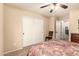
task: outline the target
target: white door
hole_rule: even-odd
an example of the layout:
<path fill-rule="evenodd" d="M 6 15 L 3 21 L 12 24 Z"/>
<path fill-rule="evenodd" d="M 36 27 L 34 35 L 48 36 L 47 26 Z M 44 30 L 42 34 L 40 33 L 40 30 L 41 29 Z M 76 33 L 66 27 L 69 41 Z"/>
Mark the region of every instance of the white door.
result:
<path fill-rule="evenodd" d="M 35 19 L 31 17 L 23 17 L 23 35 L 24 33 L 23 38 L 23 47 L 34 44 L 44 41 L 43 36 L 44 35 L 43 28 L 44 28 L 43 25 L 43 20 L 37 19 Z"/>
<path fill-rule="evenodd" d="M 56 21 L 56 39 L 61 39 L 61 22 L 60 21 Z"/>

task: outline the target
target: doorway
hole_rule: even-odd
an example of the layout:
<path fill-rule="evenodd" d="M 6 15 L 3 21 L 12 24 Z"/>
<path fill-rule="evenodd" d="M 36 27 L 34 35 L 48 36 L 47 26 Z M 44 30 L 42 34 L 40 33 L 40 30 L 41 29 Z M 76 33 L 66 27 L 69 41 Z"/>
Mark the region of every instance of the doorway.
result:
<path fill-rule="evenodd" d="M 25 18 L 24 16 L 22 22 L 23 20 L 23 47 L 27 46 L 38 43 L 44 41 L 43 36 L 44 38 L 44 32 L 43 27 L 44 29 L 43 24 L 44 24 L 43 20 L 37 18 L 29 17 L 25 16 Z"/>
<path fill-rule="evenodd" d="M 56 39 L 68 40 L 69 38 L 69 22 L 61 20 L 56 20 Z"/>

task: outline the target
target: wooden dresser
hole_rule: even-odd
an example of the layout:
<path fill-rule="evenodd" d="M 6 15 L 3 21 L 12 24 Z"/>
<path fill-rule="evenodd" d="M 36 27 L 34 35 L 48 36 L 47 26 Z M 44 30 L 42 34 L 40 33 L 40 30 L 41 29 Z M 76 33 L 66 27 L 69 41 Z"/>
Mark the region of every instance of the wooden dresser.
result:
<path fill-rule="evenodd" d="M 79 33 L 71 33 L 71 42 L 74 42 L 79 43 Z"/>

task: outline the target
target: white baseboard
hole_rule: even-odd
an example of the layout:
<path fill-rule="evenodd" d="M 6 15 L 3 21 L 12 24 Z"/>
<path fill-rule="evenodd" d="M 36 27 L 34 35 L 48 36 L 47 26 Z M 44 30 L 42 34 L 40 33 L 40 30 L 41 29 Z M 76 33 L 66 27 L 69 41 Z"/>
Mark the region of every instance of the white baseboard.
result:
<path fill-rule="evenodd" d="M 17 49 L 5 52 L 4 51 L 4 55 L 9 53 L 19 50 L 24 48 L 19 48 Z"/>

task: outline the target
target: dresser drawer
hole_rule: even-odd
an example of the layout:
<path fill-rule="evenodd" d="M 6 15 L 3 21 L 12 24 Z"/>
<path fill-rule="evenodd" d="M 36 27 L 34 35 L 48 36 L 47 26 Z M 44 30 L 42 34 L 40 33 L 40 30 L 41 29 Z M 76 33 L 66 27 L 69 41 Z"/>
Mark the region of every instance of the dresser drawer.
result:
<path fill-rule="evenodd" d="M 71 41 L 74 42 L 79 43 L 79 34 L 77 33 L 71 33 Z"/>

